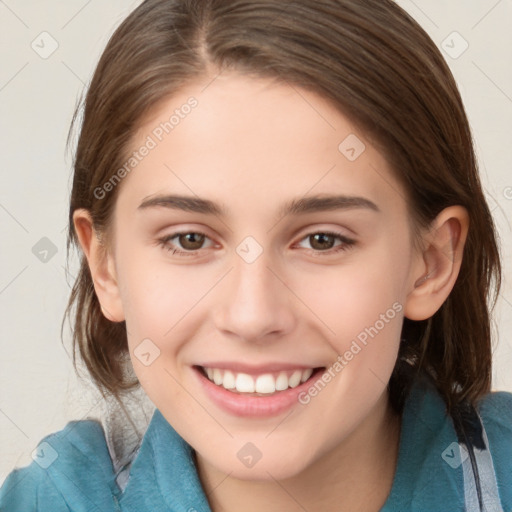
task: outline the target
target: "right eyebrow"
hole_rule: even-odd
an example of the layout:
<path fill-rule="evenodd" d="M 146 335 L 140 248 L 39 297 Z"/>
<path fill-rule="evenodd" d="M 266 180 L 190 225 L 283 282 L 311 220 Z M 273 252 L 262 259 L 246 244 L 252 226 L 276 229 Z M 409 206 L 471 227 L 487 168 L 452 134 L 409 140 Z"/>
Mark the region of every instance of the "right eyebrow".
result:
<path fill-rule="evenodd" d="M 210 200 L 190 196 L 174 195 L 158 195 L 146 199 L 137 207 L 141 210 L 151 208 L 162 207 L 210 215 L 221 216 L 226 216 L 226 210 L 222 207 Z"/>

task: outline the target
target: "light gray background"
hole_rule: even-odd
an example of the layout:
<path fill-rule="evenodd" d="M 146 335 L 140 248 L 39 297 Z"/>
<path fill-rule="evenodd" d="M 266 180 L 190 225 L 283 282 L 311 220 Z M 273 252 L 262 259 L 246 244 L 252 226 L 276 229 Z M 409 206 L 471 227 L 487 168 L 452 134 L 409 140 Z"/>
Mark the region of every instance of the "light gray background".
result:
<path fill-rule="evenodd" d="M 102 404 L 93 388 L 75 377 L 70 358 L 69 331 L 65 330 L 66 350 L 60 342 L 60 325 L 73 278 L 65 275 L 65 234 L 71 178 L 71 155 L 65 153 L 66 137 L 77 98 L 90 79 L 97 60 L 113 30 L 140 1 L 58 0 L 0 0 L 0 38 L 2 53 L 0 72 L 1 162 L 0 215 L 2 244 L 0 272 L 1 344 L 0 371 L 0 483 L 15 466 L 23 466 L 31 462 L 31 454 L 43 436 L 63 428 L 69 420 L 102 416 Z M 495 315 L 496 327 L 493 380 L 493 389 L 512 391 L 512 296 L 511 283 L 512 153 L 511 144 L 512 110 L 512 0 L 398 0 L 400 4 L 424 27 L 442 51 L 458 82 L 473 130 L 483 181 L 501 237 L 504 268 L 504 285 Z M 57 253 L 34 255 L 33 247 L 43 250 L 49 243 L 39 241 L 48 237 Z M 454 30 L 470 45 L 460 56 L 464 43 Z M 74 276 L 77 267 L 75 257 L 70 268 Z M 52 44 L 58 44 L 58 48 L 48 56 Z"/>

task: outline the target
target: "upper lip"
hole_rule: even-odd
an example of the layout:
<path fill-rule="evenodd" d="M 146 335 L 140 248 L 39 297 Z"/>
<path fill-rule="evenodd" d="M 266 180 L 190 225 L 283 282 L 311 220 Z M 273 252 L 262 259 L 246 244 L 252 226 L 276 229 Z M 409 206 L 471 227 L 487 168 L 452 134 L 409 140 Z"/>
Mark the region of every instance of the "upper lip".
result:
<path fill-rule="evenodd" d="M 245 373 L 251 375 L 258 375 L 275 372 L 291 370 L 305 370 L 313 367 L 313 369 L 323 367 L 322 365 L 309 365 L 289 363 L 273 362 L 257 365 L 251 365 L 239 362 L 215 361 L 217 362 L 206 362 L 196 366 L 207 368 L 229 370 L 236 373 Z"/>

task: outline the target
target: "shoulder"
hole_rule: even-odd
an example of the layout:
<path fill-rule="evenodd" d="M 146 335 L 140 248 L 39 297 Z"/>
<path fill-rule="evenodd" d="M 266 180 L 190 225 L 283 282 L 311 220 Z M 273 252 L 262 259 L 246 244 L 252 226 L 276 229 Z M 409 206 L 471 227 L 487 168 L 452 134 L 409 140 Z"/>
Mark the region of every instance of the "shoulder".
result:
<path fill-rule="evenodd" d="M 26 467 L 14 469 L 8 476 L 0 489 L 0 510 L 8 510 L 12 512 L 29 512 L 48 508 L 55 512 L 74 510 L 81 510 L 80 503 L 99 494 L 103 498 L 112 498 L 113 482 L 114 475 L 102 425 L 96 420 L 71 421 L 61 430 L 44 437 L 38 444 L 32 455 L 33 461 Z"/>
<path fill-rule="evenodd" d="M 494 391 L 486 394 L 477 402 L 477 409 L 487 429 L 488 426 L 494 430 L 502 431 L 505 435 L 508 431 L 509 436 L 512 435 L 512 393 L 504 391 Z M 512 442 L 510 436 L 507 441 Z"/>
<path fill-rule="evenodd" d="M 499 493 L 505 510 L 512 510 L 512 473 L 511 469 L 512 453 L 512 393 L 503 391 L 489 392 L 481 399 L 477 405 L 477 409 L 482 420 L 488 440 L 489 449 L 492 459 L 497 481 Z"/>
<path fill-rule="evenodd" d="M 477 403 L 476 407 L 484 424 L 485 429 L 493 435 L 497 434 L 501 437 L 504 444 L 509 444 L 512 448 L 512 393 L 505 391 L 493 391 L 483 396 Z"/>
<path fill-rule="evenodd" d="M 508 448 L 512 451 L 512 393 L 504 391 L 494 391 L 488 393 L 478 400 L 476 408 L 480 415 L 488 436 L 495 438 L 495 442 L 499 441 L 501 445 Z"/>

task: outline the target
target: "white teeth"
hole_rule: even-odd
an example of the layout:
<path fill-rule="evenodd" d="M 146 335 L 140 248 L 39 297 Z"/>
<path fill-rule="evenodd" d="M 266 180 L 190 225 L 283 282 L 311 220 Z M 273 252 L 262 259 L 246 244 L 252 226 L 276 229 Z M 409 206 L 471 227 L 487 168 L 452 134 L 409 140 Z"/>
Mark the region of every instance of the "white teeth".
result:
<path fill-rule="evenodd" d="M 227 389 L 233 389 L 236 387 L 235 382 L 235 378 L 234 374 L 230 371 L 225 371 L 224 374 L 223 381 L 222 385 Z"/>
<path fill-rule="evenodd" d="M 214 369 L 213 372 L 213 379 L 216 385 L 221 385 L 223 381 L 223 377 L 221 371 L 218 369 Z"/>
<path fill-rule="evenodd" d="M 275 388 L 275 380 L 271 374 L 259 375 L 256 381 L 255 390 L 259 393 L 274 393 L 276 389 Z"/>
<path fill-rule="evenodd" d="M 313 370 L 314 369 L 310 368 L 306 370 L 302 373 L 301 382 L 302 383 L 306 381 L 306 380 L 310 378 L 313 372 Z"/>
<path fill-rule="evenodd" d="M 289 380 L 289 386 L 293 388 L 297 387 L 300 383 L 302 375 L 302 373 L 299 369 L 292 374 L 292 375 Z"/>
<path fill-rule="evenodd" d="M 254 380 L 251 376 L 247 374 L 239 373 L 236 377 L 235 386 L 237 391 L 250 393 L 254 392 L 255 386 Z"/>
<path fill-rule="evenodd" d="M 255 378 L 250 375 L 243 373 L 235 373 L 228 370 L 223 370 L 215 368 L 204 368 L 205 371 L 210 381 L 229 390 L 235 390 L 240 393 L 249 393 L 272 394 L 276 392 L 296 387 L 310 378 L 313 372 L 312 368 L 301 370 L 296 370 L 291 373 L 282 371 L 277 374 L 268 373 L 260 375 Z"/>
<path fill-rule="evenodd" d="M 281 372 L 276 380 L 275 387 L 277 391 L 286 390 L 288 387 L 288 378 L 286 373 L 285 372 Z"/>

